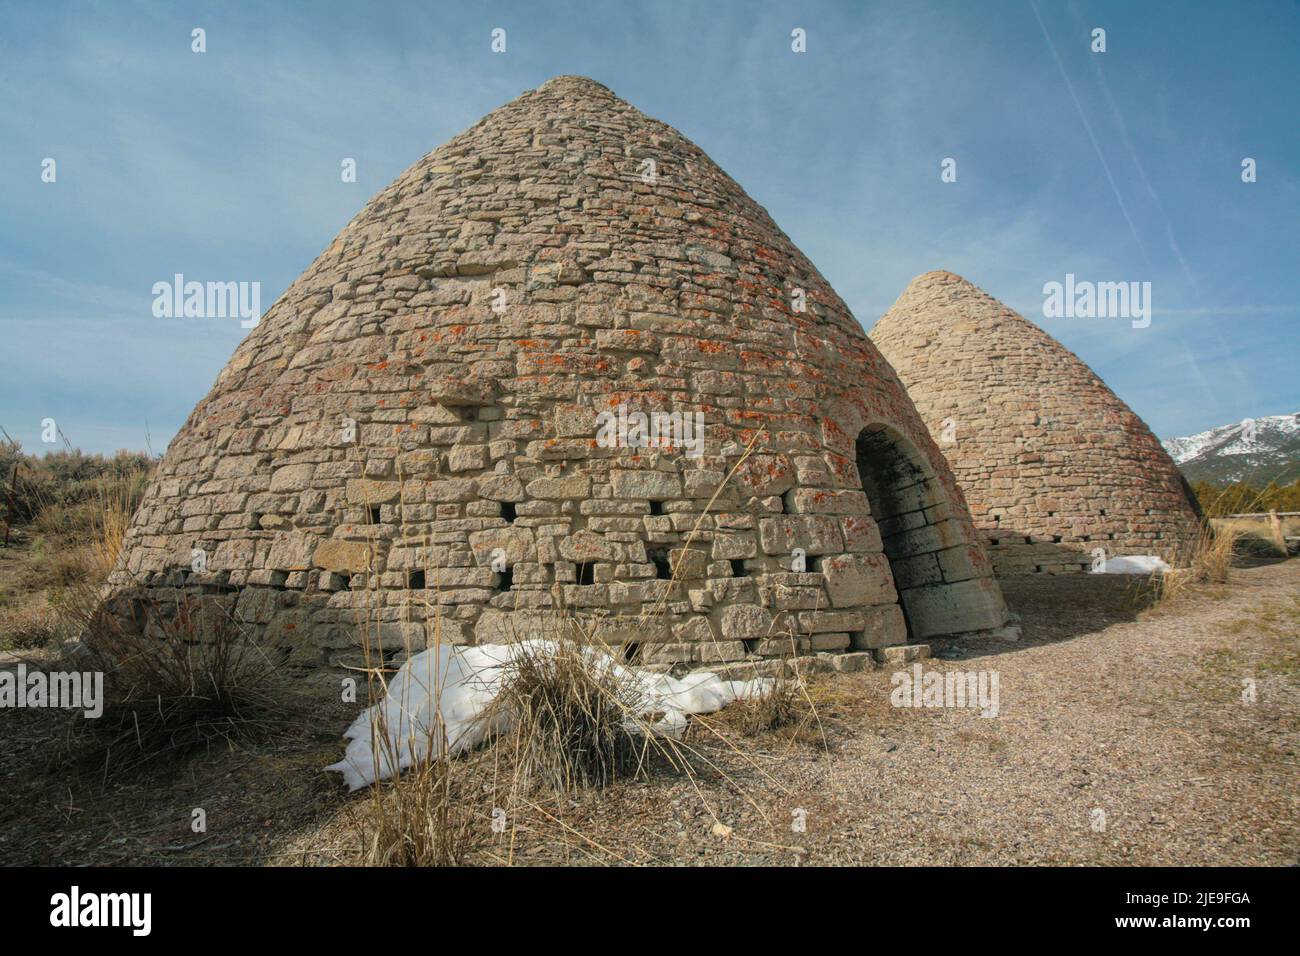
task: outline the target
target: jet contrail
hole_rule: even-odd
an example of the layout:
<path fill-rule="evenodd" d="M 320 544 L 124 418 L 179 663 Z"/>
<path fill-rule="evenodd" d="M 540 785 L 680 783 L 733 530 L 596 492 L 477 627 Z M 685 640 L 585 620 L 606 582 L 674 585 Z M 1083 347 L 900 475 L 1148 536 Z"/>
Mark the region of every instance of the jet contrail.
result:
<path fill-rule="evenodd" d="M 1154 267 L 1119 191 L 1111 171 L 1067 74 L 1062 61 L 1052 41 L 1035 3 L 1030 0 L 1030 4 L 1078 113 L 1101 164 L 1118 204 L 1151 272 L 1155 271 Z"/>

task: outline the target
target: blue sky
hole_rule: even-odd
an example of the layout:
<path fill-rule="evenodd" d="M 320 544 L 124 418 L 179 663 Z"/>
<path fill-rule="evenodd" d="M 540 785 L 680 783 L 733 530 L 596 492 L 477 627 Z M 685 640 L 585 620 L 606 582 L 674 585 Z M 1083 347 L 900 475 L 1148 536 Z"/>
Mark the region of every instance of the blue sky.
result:
<path fill-rule="evenodd" d="M 869 328 L 915 275 L 941 267 L 963 275 L 1047 329 L 1086 360 L 1163 438 L 1233 421 L 1300 410 L 1300 293 L 1300 6 L 1293 2 L 1071 2 L 1067 0 L 877 3 L 657 2 L 74 4 L 0 2 L 0 423 L 29 450 L 41 451 L 41 419 L 54 418 L 73 444 L 93 452 L 146 446 L 160 453 L 246 333 L 237 320 L 154 319 L 151 286 L 181 271 L 191 278 L 260 281 L 265 310 L 371 196 L 422 155 L 508 100 L 558 74 L 587 74 L 691 138 L 767 209 Z M 1096 281 L 1151 281 L 1154 313 L 1150 328 L 1135 329 L 1125 320 L 1043 319 L 1043 286 L 1068 274 Z M 341 158 L 357 159 L 358 182 L 340 182 Z M 207 53 L 190 52 L 191 28 L 207 30 Z M 807 54 L 790 52 L 792 28 L 807 30 Z M 492 28 L 507 29 L 507 53 L 490 52 Z M 1092 28 L 1107 30 L 1107 53 L 1089 51 Z M 1258 182 L 1241 182 L 1242 157 L 1258 161 Z M 943 158 L 957 159 L 957 182 L 940 182 Z M 41 183 L 43 158 L 57 160 L 57 183 Z"/>

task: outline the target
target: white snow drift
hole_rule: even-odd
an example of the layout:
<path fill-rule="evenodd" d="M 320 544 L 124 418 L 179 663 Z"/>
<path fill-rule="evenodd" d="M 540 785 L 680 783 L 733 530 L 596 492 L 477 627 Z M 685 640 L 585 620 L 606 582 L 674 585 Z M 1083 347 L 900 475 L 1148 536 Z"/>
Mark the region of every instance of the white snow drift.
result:
<path fill-rule="evenodd" d="M 1095 573 L 1118 574 L 1128 574 L 1132 575 L 1162 573 L 1170 571 L 1171 567 L 1164 560 L 1157 556 L 1147 555 L 1136 555 L 1132 556 L 1117 556 L 1106 559 L 1104 563 Z"/>
<path fill-rule="evenodd" d="M 343 735 L 349 740 L 344 759 L 324 769 L 342 774 L 351 791 L 394 774 L 393 756 L 399 773 L 424 755 L 440 752 L 443 742 L 440 735 L 445 729 L 447 751 L 454 756 L 479 744 L 490 734 L 509 730 L 510 715 L 501 713 L 488 720 L 483 714 L 496 697 L 515 655 L 558 653 L 559 641 L 529 640 L 509 644 L 462 647 L 444 646 L 419 653 L 405 663 L 391 681 L 385 699 L 359 716 Z M 662 715 L 652 726 L 653 732 L 676 738 L 686 730 L 687 715 L 713 712 L 738 699 L 753 698 L 770 691 L 772 680 L 727 681 L 710 672 L 694 672 L 679 679 L 619 664 L 604 650 L 588 647 L 582 649 L 598 675 L 612 669 L 612 678 L 628 686 L 642 716 Z M 379 738 L 387 730 L 388 746 Z"/>

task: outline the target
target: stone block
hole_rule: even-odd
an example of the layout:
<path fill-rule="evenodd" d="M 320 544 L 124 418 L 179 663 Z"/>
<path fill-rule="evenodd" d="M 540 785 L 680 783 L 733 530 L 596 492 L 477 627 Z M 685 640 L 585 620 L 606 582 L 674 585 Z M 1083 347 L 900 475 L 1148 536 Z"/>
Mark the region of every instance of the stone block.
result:
<path fill-rule="evenodd" d="M 790 493 L 790 512 L 796 514 L 811 514 L 865 516 L 870 515 L 870 506 L 864 493 L 860 491 L 837 489 L 810 489 L 798 488 Z"/>
<path fill-rule="evenodd" d="M 298 534 L 279 534 L 273 541 L 266 560 L 268 567 L 277 570 L 305 571 L 313 567 L 313 554 L 321 539 L 314 536 Z"/>
<path fill-rule="evenodd" d="M 859 651 L 897 645 L 906 643 L 908 639 L 907 625 L 901 609 L 898 605 L 892 604 L 866 609 L 862 629 L 852 633 L 852 646 Z"/>
<path fill-rule="evenodd" d="M 459 445 L 452 447 L 448 453 L 448 470 L 452 473 L 475 470 L 481 470 L 487 468 L 490 460 L 487 447 L 484 443 L 473 445 Z"/>
<path fill-rule="evenodd" d="M 315 469 L 313 464 L 295 464 L 281 467 L 275 470 L 271 477 L 270 488 L 271 492 L 284 492 L 301 491 L 310 487 Z"/>
<path fill-rule="evenodd" d="M 704 577 L 708 558 L 703 551 L 691 547 L 691 549 L 673 549 L 669 551 L 669 566 L 674 577 L 679 580 L 691 580 Z"/>
<path fill-rule="evenodd" d="M 353 573 L 367 569 L 371 559 L 371 546 L 366 542 L 347 541 L 338 539 L 326 539 L 316 546 L 313 558 L 314 565 L 328 571 Z"/>
<path fill-rule="evenodd" d="M 478 531 L 469 533 L 469 546 L 479 567 L 491 567 L 495 556 L 499 549 L 507 567 L 513 567 L 516 563 L 536 560 L 535 536 L 530 528 L 514 526 L 509 526 Z"/>
<path fill-rule="evenodd" d="M 924 643 L 908 645 L 885 647 L 874 651 L 877 660 L 886 665 L 897 665 L 910 663 L 930 657 L 930 647 Z"/>
<path fill-rule="evenodd" d="M 401 484 L 396 481 L 384 481 L 368 479 L 350 479 L 346 485 L 346 496 L 348 501 L 353 504 L 372 506 L 391 503 L 398 501 L 401 493 Z"/>
<path fill-rule="evenodd" d="M 662 500 L 682 497 L 682 483 L 680 477 L 675 474 L 657 471 L 620 469 L 611 473 L 611 481 L 614 497 L 631 499 L 646 498 L 654 500 Z"/>
<path fill-rule="evenodd" d="M 476 483 L 477 493 L 480 498 L 497 501 L 517 503 L 526 499 L 525 490 L 521 481 L 513 475 L 505 474 L 497 474 L 479 478 Z"/>
<path fill-rule="evenodd" d="M 742 604 L 725 607 L 722 612 L 721 623 L 721 634 L 725 640 L 741 640 L 767 637 L 773 632 L 774 624 L 771 614 L 763 608 L 753 605 Z"/>
<path fill-rule="evenodd" d="M 532 480 L 527 484 L 527 494 L 529 498 L 575 500 L 582 500 L 590 497 L 591 479 L 584 475 L 572 475 L 563 477 L 545 477 Z"/>
<path fill-rule="evenodd" d="M 1004 623 L 1006 611 L 999 589 L 992 578 L 983 578 L 949 584 L 933 585 L 908 589 L 902 592 L 902 599 L 915 639 L 923 640 L 932 637 L 975 630 L 995 629 Z"/>
<path fill-rule="evenodd" d="M 615 544 L 605 537 L 585 530 L 580 530 L 560 540 L 558 548 L 560 555 L 566 560 L 579 564 L 586 564 L 598 561 L 613 561 L 618 559 L 618 552 Z"/>
<path fill-rule="evenodd" d="M 780 517 L 760 518 L 759 523 L 759 533 L 761 545 L 765 553 L 770 555 L 791 553 L 795 548 L 802 548 L 807 556 L 842 552 L 844 548 L 839 524 L 834 518 L 814 515 L 789 515 Z"/>
<path fill-rule="evenodd" d="M 839 608 L 890 603 L 897 599 L 888 561 L 882 554 L 845 554 L 821 558 L 821 570 L 826 582 L 827 591 L 832 608 Z"/>

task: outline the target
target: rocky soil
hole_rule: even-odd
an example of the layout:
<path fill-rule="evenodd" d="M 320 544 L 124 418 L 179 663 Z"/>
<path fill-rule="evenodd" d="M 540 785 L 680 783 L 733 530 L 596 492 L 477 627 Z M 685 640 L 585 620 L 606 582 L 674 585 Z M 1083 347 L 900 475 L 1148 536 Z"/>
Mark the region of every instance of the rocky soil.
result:
<path fill-rule="evenodd" d="M 1017 643 L 937 644 L 924 670 L 998 673 L 999 716 L 985 719 L 972 709 L 891 707 L 892 669 L 815 676 L 809 684 L 817 715 L 797 727 L 744 737 L 728 712 L 700 722 L 690 738 L 699 753 L 693 777 L 655 776 L 575 798 L 512 797 L 490 758 L 467 770 L 466 811 L 473 816 L 471 863 L 676 864 L 1042 864 L 1293 865 L 1300 851 L 1300 560 L 1235 571 L 1231 585 L 1168 608 L 1143 608 L 1148 599 L 1124 579 L 1092 577 L 1012 579 L 1004 584 L 1009 600 L 1022 616 L 1025 637 Z M 0 863 L 346 864 L 359 861 L 358 825 L 370 803 L 364 795 L 349 797 L 318 768 L 336 759 L 349 708 L 323 700 L 296 728 L 252 749 L 201 754 L 179 768 L 103 788 L 96 772 L 58 758 L 56 714 L 0 711 Z M 188 820 L 195 806 L 207 810 L 208 833 L 191 833 Z M 505 831 L 492 832 L 492 808 L 505 810 Z"/>

